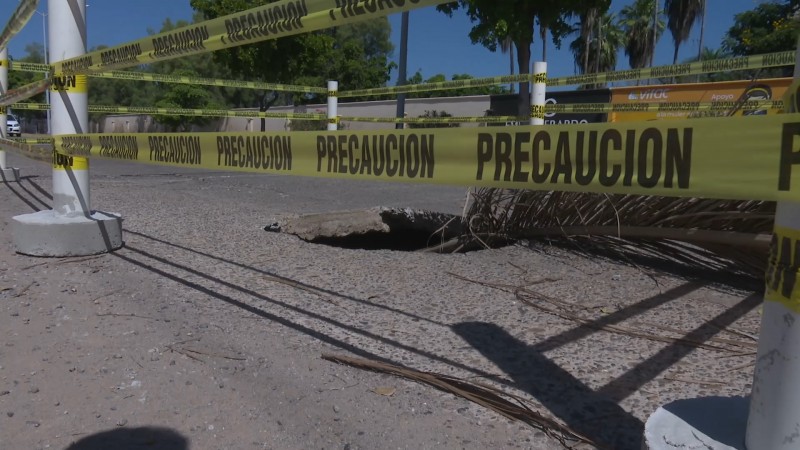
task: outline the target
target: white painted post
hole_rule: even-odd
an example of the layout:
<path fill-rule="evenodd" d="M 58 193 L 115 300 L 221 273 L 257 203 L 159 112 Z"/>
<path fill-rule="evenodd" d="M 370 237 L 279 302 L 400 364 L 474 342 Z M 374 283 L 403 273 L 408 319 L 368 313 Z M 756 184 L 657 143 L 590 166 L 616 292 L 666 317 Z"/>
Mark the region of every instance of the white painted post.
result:
<path fill-rule="evenodd" d="M 122 217 L 115 213 L 91 210 L 89 187 L 89 166 L 88 159 L 53 153 L 53 209 L 13 217 L 11 224 L 12 235 L 16 251 L 26 255 L 51 257 L 82 256 L 109 252 L 122 247 Z M 80 56 L 86 53 L 86 9 L 85 0 L 48 0 L 49 60 L 56 62 Z M 55 136 L 88 133 L 88 102 L 86 76 L 55 73 L 51 81 L 51 134 Z"/>
<path fill-rule="evenodd" d="M 544 112 L 546 96 L 546 84 L 547 62 L 534 62 L 532 71 L 533 75 L 533 85 L 530 103 L 531 104 L 530 125 L 544 125 Z"/>
<path fill-rule="evenodd" d="M 328 120 L 327 129 L 329 131 L 334 131 L 338 129 L 338 81 L 328 81 L 327 88 L 328 92 L 327 109 L 327 116 Z"/>
<path fill-rule="evenodd" d="M 62 0 L 48 0 L 48 27 L 50 31 L 49 53 L 49 61 L 54 62 L 80 56 L 86 53 L 86 7 L 84 1 L 69 2 Z M 56 72 L 51 91 L 51 135 L 60 135 L 86 133 L 88 129 L 88 100 L 86 75 L 76 75 L 73 81 Z M 91 208 L 89 186 L 89 162 L 87 158 L 71 157 L 53 163 L 53 209 L 60 214 L 75 215 L 91 215 Z M 77 6 L 73 11 L 72 6 Z"/>
<path fill-rule="evenodd" d="M 787 450 L 800 448 L 800 390 L 797 385 L 800 377 L 800 274 L 800 203 L 783 201 L 777 203 L 773 236 L 766 279 L 766 289 L 746 434 L 746 447 L 750 450 L 768 449 L 773 450 Z M 798 40 L 794 77 L 796 83 L 800 78 L 800 40 Z M 796 101 L 791 101 L 787 106 L 789 112 L 796 112 Z"/>
<path fill-rule="evenodd" d="M 8 53 L 7 47 L 0 50 L 0 95 L 5 94 L 8 90 L 8 70 L 9 68 Z M 6 108 L 0 108 L 0 138 L 5 139 L 7 138 L 6 112 Z M 0 149 L 0 170 L 6 169 L 6 154 L 5 150 Z"/>

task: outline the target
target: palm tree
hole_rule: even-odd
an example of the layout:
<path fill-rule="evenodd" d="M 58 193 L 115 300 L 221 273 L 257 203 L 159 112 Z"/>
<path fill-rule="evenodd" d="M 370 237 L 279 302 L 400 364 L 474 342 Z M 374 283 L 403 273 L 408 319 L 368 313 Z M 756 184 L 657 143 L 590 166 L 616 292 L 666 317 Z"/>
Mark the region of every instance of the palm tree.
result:
<path fill-rule="evenodd" d="M 611 71 L 616 69 L 618 50 L 624 45 L 624 31 L 618 26 L 615 14 L 606 13 L 594 20 L 596 33 L 592 33 L 587 40 L 583 35 L 584 23 L 579 24 L 580 34 L 570 45 L 574 60 L 581 73 L 593 73 Z M 593 62 L 592 67 L 586 62 L 590 60 Z"/>
<path fill-rule="evenodd" d="M 697 61 L 708 61 L 718 59 L 723 59 L 732 57 L 733 56 L 722 48 L 712 49 L 705 46 L 698 56 L 690 58 L 682 62 L 689 63 Z M 741 79 L 741 74 L 734 72 L 711 72 L 713 73 L 699 74 L 695 77 L 691 77 L 697 82 L 706 82 L 729 81 Z M 689 77 L 684 77 L 685 81 L 689 82 Z"/>
<path fill-rule="evenodd" d="M 706 9 L 706 0 L 702 0 L 702 9 L 700 13 L 700 17 L 699 21 L 701 26 L 700 31 L 698 49 L 698 60 L 703 60 L 702 55 L 703 57 L 703 49 L 704 51 L 703 43 L 705 23 Z"/>
<path fill-rule="evenodd" d="M 694 23 L 699 21 L 703 17 L 705 2 L 704 0 L 665 0 L 665 11 L 668 18 L 667 25 L 672 35 L 675 48 L 674 53 L 673 64 L 677 64 L 680 44 L 688 39 L 692 27 Z"/>
<path fill-rule="evenodd" d="M 514 43 L 511 37 L 507 36 L 506 38 L 499 41 L 500 47 L 502 54 L 509 54 L 510 75 L 514 75 L 515 71 Z M 514 94 L 514 82 L 509 84 L 510 93 Z"/>
<path fill-rule="evenodd" d="M 636 0 L 633 4 L 627 5 L 622 9 L 619 24 L 625 35 L 624 48 L 631 68 L 642 68 L 652 64 L 652 58 L 655 50 L 654 43 L 659 39 L 665 28 L 664 20 L 659 20 L 657 24 L 657 33 L 654 37 L 653 18 L 655 14 L 654 9 L 658 6 L 651 0 Z"/>

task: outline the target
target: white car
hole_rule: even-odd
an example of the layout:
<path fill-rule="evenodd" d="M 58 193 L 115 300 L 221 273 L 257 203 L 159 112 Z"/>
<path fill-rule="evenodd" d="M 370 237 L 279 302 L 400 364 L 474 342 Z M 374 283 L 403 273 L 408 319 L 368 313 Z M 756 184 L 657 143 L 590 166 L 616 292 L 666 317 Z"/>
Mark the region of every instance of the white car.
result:
<path fill-rule="evenodd" d="M 17 117 L 11 114 L 7 114 L 7 135 L 10 137 L 17 137 L 21 136 L 20 127 L 19 121 L 18 121 Z"/>

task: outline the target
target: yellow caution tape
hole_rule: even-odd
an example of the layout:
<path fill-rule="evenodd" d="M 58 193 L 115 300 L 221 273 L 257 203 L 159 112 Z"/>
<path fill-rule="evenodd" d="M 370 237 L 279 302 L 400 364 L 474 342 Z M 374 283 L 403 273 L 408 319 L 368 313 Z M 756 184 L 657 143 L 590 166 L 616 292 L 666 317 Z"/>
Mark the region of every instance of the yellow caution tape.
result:
<path fill-rule="evenodd" d="M 54 74 L 51 78 L 50 90 L 54 92 L 81 93 L 87 93 L 87 75 L 66 75 Z"/>
<path fill-rule="evenodd" d="M 271 90 L 280 91 L 325 94 L 327 90 L 321 87 L 313 87 L 285 84 L 234 80 L 216 79 L 188 76 L 166 75 L 140 72 L 118 71 L 111 71 L 90 74 L 94 78 L 106 78 L 145 81 L 185 84 L 205 85 L 249 89 Z"/>
<path fill-rule="evenodd" d="M 32 103 L 15 103 L 8 106 L 13 109 L 42 111 L 50 110 L 50 104 Z"/>
<path fill-rule="evenodd" d="M 303 113 L 285 113 L 271 112 L 249 111 L 214 110 L 171 108 L 139 107 L 122 107 L 95 105 L 88 105 L 89 112 L 94 113 L 144 114 L 159 115 L 175 115 L 194 116 L 217 117 L 238 117 L 253 118 L 258 117 L 278 119 L 319 120 L 323 120 L 327 118 L 325 114 Z"/>
<path fill-rule="evenodd" d="M 42 162 L 48 163 L 52 162 L 54 153 L 52 145 L 46 147 L 40 146 L 33 146 L 26 143 L 8 139 L 0 139 L 0 149 L 7 150 L 19 155 Z"/>
<path fill-rule="evenodd" d="M 762 108 L 775 109 L 783 109 L 783 100 L 751 100 L 742 102 L 732 101 L 698 102 L 647 102 L 623 103 L 549 104 L 545 106 L 546 113 L 577 113 L 636 112 L 655 111 L 659 112 L 672 111 L 729 111 L 734 109 L 749 110 Z"/>
<path fill-rule="evenodd" d="M 53 137 L 43 138 L 27 138 L 13 137 L 8 140 L 20 143 L 34 145 L 42 145 L 47 144 L 52 145 L 54 141 Z"/>
<path fill-rule="evenodd" d="M 773 235 L 770 245 L 770 252 L 766 274 L 766 285 L 765 300 L 779 302 L 796 313 L 800 313 L 800 281 L 798 275 L 800 271 L 800 231 L 784 227 L 775 226 Z"/>
<path fill-rule="evenodd" d="M 544 119 L 546 110 L 545 105 L 530 105 L 530 117 L 533 118 L 537 118 Z"/>
<path fill-rule="evenodd" d="M 796 78 L 793 82 L 788 88 L 781 99 L 784 105 L 784 112 L 791 113 L 800 112 L 800 78 Z"/>
<path fill-rule="evenodd" d="M 72 170 L 89 170 L 89 162 L 88 158 L 67 155 L 55 152 L 52 152 L 51 158 L 52 160 L 52 168 L 55 170 L 61 170 L 65 171 Z"/>
<path fill-rule="evenodd" d="M 14 90 L 10 90 L 0 97 L 0 106 L 7 106 L 22 101 L 47 90 L 50 85 L 50 79 L 39 80 Z"/>
<path fill-rule="evenodd" d="M 397 1 L 364 0 L 356 1 L 325 0 L 283 0 L 222 17 L 198 23 L 117 46 L 90 53 L 53 64 L 54 72 L 69 74 L 86 74 L 136 66 L 143 64 L 214 51 L 348 24 L 422 7 L 445 3 L 447 0 L 419 0 Z"/>
<path fill-rule="evenodd" d="M 0 35 L 0 48 L 5 48 L 8 44 L 13 36 L 23 29 L 38 7 L 39 0 L 22 0 L 12 15 L 6 27 Z"/>
<path fill-rule="evenodd" d="M 196 168 L 351 179 L 386 180 L 503 188 L 779 201 L 800 201 L 800 164 L 800 114 L 719 118 L 715 120 L 687 120 L 569 125 L 410 130 L 267 133 L 111 134 L 89 134 L 55 137 L 55 150 L 73 156 L 94 157 Z"/>
<path fill-rule="evenodd" d="M 0 67 L 8 67 L 9 65 L 9 60 L 5 59 L 4 60 L 0 60 Z"/>
<path fill-rule="evenodd" d="M 402 118 L 388 117 L 363 117 L 341 116 L 339 118 L 340 121 L 362 122 L 375 123 L 418 123 L 422 124 L 427 123 L 502 123 L 525 120 L 530 120 L 527 118 L 522 118 L 514 116 L 497 116 L 475 117 L 457 117 L 459 116 L 430 118 L 426 117 L 406 117 Z"/>
<path fill-rule="evenodd" d="M 551 78 L 546 79 L 548 87 L 591 84 L 599 84 L 617 81 L 637 80 L 692 75 L 715 72 L 754 69 L 792 65 L 795 61 L 795 51 L 787 51 L 768 54 L 722 59 L 702 61 L 690 63 L 620 71 Z M 339 98 L 418 92 L 426 92 L 438 90 L 455 89 L 535 81 L 536 74 L 522 74 L 440 82 L 344 91 L 339 92 Z"/>
<path fill-rule="evenodd" d="M 11 61 L 9 69 L 14 71 L 35 72 L 49 72 L 51 67 L 49 64 L 32 63 L 28 62 L 15 61 Z"/>
<path fill-rule="evenodd" d="M 607 103 L 549 104 L 544 106 L 545 113 L 573 113 L 578 114 L 616 112 L 671 111 L 726 111 L 734 109 L 783 109 L 784 105 L 783 100 L 751 100 L 742 102 L 729 101 L 707 102 L 647 102 L 611 104 Z M 95 105 L 89 105 L 89 112 L 106 113 L 166 114 L 207 116 L 289 118 L 316 120 L 328 118 L 325 114 L 303 113 L 276 113 L 252 111 L 211 110 L 144 107 L 122 107 Z M 448 123 L 471 122 L 505 122 L 511 120 L 524 120 L 524 118 L 513 116 L 502 116 L 468 117 L 460 116 L 431 118 L 421 117 L 408 118 L 380 117 L 363 117 L 348 116 L 340 118 L 346 121 L 408 123 Z M 48 110 L 50 105 L 34 103 L 16 103 L 10 106 L 14 109 L 41 110 Z"/>

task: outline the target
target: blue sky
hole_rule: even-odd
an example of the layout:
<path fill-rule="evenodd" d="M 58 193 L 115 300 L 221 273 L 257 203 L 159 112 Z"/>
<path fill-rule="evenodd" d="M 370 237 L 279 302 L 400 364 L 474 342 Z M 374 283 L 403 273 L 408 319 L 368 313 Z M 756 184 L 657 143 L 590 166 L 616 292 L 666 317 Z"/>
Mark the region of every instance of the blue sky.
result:
<path fill-rule="evenodd" d="M 429 7 L 412 11 L 410 17 L 408 71 L 410 75 L 419 69 L 425 78 L 441 73 L 449 78 L 454 74 L 466 73 L 478 77 L 508 74 L 509 56 L 491 52 L 478 45 L 472 45 L 468 37 L 472 24 L 461 10 L 451 18 Z M 111 46 L 146 37 L 148 29 L 159 30 L 164 19 L 191 20 L 193 12 L 187 0 L 140 0 L 125 2 L 118 0 L 88 0 L 87 17 L 89 46 L 106 45 Z M 704 46 L 718 48 L 723 36 L 732 23 L 735 14 L 755 8 L 760 0 L 708 0 Z M 43 16 L 35 13 L 30 22 L 11 42 L 9 49 L 11 56 L 24 57 L 26 44 L 43 41 Z M 557 50 L 551 43 L 548 48 L 548 71 L 550 76 L 572 75 L 574 71 L 571 55 L 567 49 Z M 670 34 L 666 33 L 657 44 L 656 65 L 670 64 L 672 60 L 673 46 Z M 680 60 L 697 54 L 699 27 L 695 27 L 689 41 L 681 45 Z M 400 14 L 389 17 L 393 30 L 392 39 L 396 46 L 395 60 L 399 51 Z M 0 24 L 5 25 L 14 9 L 9 7 L 0 12 Z M 617 11 L 633 0 L 612 0 L 612 11 Z M 534 58 L 541 57 L 541 43 L 537 40 L 532 47 Z M 627 68 L 627 58 L 620 54 L 618 70 Z M 39 12 L 46 13 L 47 0 L 40 0 Z"/>

